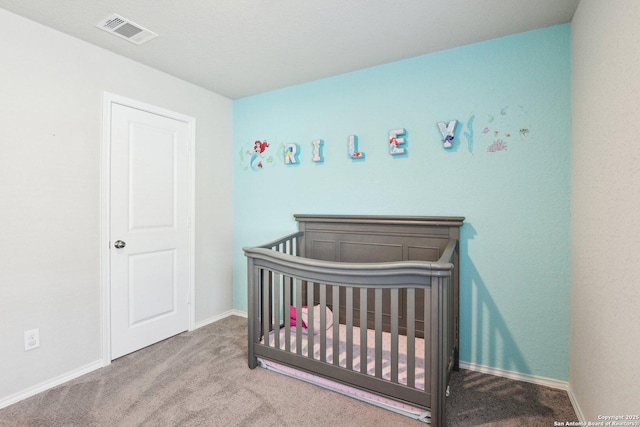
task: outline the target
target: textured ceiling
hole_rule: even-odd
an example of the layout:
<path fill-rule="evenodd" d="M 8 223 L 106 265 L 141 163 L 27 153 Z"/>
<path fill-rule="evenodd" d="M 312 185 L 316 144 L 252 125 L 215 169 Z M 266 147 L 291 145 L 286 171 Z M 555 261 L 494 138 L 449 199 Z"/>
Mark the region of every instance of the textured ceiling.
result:
<path fill-rule="evenodd" d="M 579 0 L 263 0 L 0 0 L 0 7 L 233 99 L 450 48 L 571 21 Z M 96 28 L 96 24 L 114 12 L 158 34 L 156 38 L 141 47 Z"/>

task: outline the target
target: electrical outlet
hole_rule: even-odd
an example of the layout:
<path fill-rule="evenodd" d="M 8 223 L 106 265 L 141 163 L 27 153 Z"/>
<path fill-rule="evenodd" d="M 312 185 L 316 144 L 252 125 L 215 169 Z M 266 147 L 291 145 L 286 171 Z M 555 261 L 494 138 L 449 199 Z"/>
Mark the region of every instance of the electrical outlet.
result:
<path fill-rule="evenodd" d="M 39 335 L 39 329 L 33 329 L 24 332 L 24 337 L 25 351 L 31 350 L 40 346 Z"/>

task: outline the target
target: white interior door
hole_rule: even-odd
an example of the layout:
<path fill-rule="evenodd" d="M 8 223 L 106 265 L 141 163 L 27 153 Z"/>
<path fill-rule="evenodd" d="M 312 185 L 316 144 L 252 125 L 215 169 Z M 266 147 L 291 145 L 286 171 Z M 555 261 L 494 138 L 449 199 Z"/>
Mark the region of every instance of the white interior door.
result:
<path fill-rule="evenodd" d="M 189 326 L 190 235 L 189 230 L 189 127 L 185 122 L 114 103 L 111 108 L 110 225 L 110 306 L 111 360 L 187 330 Z"/>

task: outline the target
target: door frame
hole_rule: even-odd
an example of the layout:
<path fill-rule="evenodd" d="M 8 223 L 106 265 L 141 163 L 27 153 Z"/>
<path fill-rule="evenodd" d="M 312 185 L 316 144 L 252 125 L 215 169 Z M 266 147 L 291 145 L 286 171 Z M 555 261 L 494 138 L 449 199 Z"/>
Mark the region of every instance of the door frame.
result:
<path fill-rule="evenodd" d="M 189 318 L 188 331 L 194 330 L 195 324 L 195 180 L 195 135 L 196 123 L 195 118 L 104 91 L 103 96 L 103 108 L 102 127 L 100 185 L 100 273 L 101 339 L 101 354 L 103 366 L 109 365 L 111 361 L 111 301 L 110 297 L 111 281 L 110 236 L 111 228 L 110 224 L 111 162 L 111 108 L 113 103 L 187 123 L 188 129 L 188 207 L 189 239 L 188 252 L 189 264 L 188 285 L 189 292 L 188 302 Z"/>

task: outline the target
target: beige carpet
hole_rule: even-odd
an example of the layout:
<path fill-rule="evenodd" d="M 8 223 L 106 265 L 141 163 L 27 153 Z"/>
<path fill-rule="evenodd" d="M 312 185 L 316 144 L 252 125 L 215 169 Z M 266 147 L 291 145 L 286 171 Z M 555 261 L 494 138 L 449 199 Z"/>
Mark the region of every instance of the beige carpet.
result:
<path fill-rule="evenodd" d="M 192 332 L 185 333 L 116 360 L 109 366 L 0 410 L 0 426 L 354 426 L 419 426 L 424 424 L 403 416 L 318 387 L 259 368 L 250 371 L 246 362 L 246 318 L 230 317 Z M 566 392 L 462 370 L 452 376 L 451 395 L 447 400 L 447 425 L 452 426 L 553 426 L 554 421 L 577 421 Z"/>

